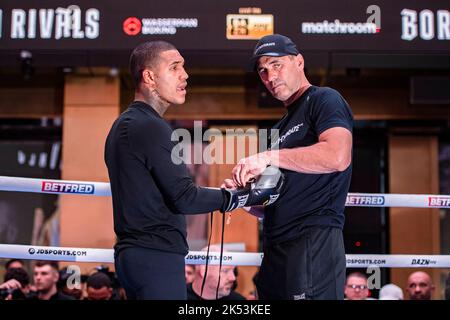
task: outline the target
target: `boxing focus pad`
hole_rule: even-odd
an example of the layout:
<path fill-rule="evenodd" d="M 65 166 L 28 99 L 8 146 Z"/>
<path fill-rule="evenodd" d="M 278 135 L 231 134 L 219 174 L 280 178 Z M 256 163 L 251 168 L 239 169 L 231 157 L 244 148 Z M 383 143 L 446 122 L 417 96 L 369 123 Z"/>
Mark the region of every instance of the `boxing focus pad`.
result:
<path fill-rule="evenodd" d="M 247 183 L 245 187 L 236 189 L 224 189 L 228 194 L 228 200 L 221 212 L 228 212 L 246 206 L 252 206 L 261 205 L 266 206 L 275 202 L 279 197 L 284 180 L 284 176 L 278 167 L 269 166 L 252 182 Z"/>

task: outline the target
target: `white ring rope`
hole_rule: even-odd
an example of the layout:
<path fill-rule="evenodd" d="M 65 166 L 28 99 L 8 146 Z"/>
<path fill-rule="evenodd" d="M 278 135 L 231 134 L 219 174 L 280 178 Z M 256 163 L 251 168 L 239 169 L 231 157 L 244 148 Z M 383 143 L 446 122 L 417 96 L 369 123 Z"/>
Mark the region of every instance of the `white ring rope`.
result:
<path fill-rule="evenodd" d="M 110 186 L 109 183 L 101 182 L 77 181 L 60 180 L 40 179 L 0 176 L 0 191 L 10 191 L 57 194 L 71 194 L 82 195 L 105 196 L 111 196 Z M 402 207 L 425 208 L 450 208 L 450 195 L 407 194 L 360 193 L 348 193 L 347 197 L 346 206 L 371 207 Z"/>
<path fill-rule="evenodd" d="M 0 258 L 13 258 L 39 260 L 114 263 L 114 249 L 77 248 L 0 244 Z M 11 191 L 56 194 L 67 194 L 105 196 L 111 196 L 110 183 L 97 182 L 42 179 L 0 176 L 0 191 Z M 450 208 L 450 195 L 437 195 L 362 193 L 349 193 L 347 197 L 346 206 L 375 207 L 403 207 L 426 208 Z M 385 267 L 401 267 L 450 268 L 450 255 L 390 255 L 372 254 L 360 255 L 350 254 L 346 256 L 348 268 L 365 268 L 370 266 Z M 260 266 L 263 253 L 225 252 L 222 261 L 222 265 L 247 266 Z M 185 260 L 187 264 L 204 264 L 206 260 L 206 253 L 202 251 L 190 251 Z M 213 265 L 219 264 L 221 255 L 217 252 L 210 252 L 209 263 Z"/>
<path fill-rule="evenodd" d="M 27 192 L 38 193 L 61 194 L 93 195 L 98 196 L 111 196 L 111 192 L 109 183 L 99 182 L 77 181 L 42 179 L 28 178 L 14 177 L 0 176 L 0 191 L 8 191 Z"/>
<path fill-rule="evenodd" d="M 56 247 L 0 244 L 0 258 L 16 258 L 21 259 L 44 260 L 83 262 L 114 263 L 114 249 L 71 248 L 73 247 Z M 407 255 L 355 254 L 347 254 L 346 259 L 348 268 L 386 267 L 407 268 L 450 268 L 450 255 Z M 228 252 L 223 252 L 222 265 L 245 266 L 260 266 L 263 255 L 262 253 Z M 186 264 L 205 264 L 206 258 L 206 251 L 190 251 L 185 260 Z M 210 252 L 209 257 L 209 264 L 214 265 L 218 265 L 220 261 L 220 252 Z"/>

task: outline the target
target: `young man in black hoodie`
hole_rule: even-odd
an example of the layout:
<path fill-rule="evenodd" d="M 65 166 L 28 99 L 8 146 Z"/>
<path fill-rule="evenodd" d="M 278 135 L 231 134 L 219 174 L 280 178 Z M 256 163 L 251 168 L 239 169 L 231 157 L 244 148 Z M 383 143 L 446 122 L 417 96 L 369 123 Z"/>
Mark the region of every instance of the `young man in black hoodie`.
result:
<path fill-rule="evenodd" d="M 269 203 L 278 196 L 277 188 L 258 188 L 249 187 L 235 190 L 204 188 L 195 185 L 185 165 L 176 152 L 172 152 L 175 146 L 172 136 L 173 130 L 162 117 L 171 104 L 184 104 L 188 75 L 184 68 L 184 60 L 179 52 L 172 44 L 161 41 L 143 43 L 134 49 L 130 58 L 130 71 L 135 83 L 135 98 L 129 107 L 114 123 L 107 137 L 105 148 L 105 161 L 108 168 L 112 194 L 114 217 L 114 228 L 117 238 L 115 248 L 115 265 L 119 281 L 125 289 L 129 299 L 186 299 L 186 289 L 184 271 L 184 258 L 188 251 L 185 214 L 197 214 L 215 211 L 227 212 L 246 205 Z"/>

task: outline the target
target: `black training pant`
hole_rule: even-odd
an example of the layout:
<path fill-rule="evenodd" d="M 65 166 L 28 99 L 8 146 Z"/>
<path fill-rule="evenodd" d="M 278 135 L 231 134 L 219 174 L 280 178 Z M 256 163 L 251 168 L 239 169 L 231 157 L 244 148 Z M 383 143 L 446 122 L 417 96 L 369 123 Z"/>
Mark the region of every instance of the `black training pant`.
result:
<path fill-rule="evenodd" d="M 187 300 L 187 292 L 185 280 L 185 258 L 183 254 L 170 253 L 152 249 L 137 247 L 129 247 L 121 250 L 115 258 L 115 265 L 117 276 L 121 285 L 124 287 L 128 299 L 151 300 Z"/>
<path fill-rule="evenodd" d="M 346 262 L 342 230 L 328 227 L 310 227 L 303 230 L 300 237 L 280 244 L 265 246 L 262 264 L 256 282 L 259 299 L 266 300 L 281 299 L 286 300 L 313 299 L 340 300 L 344 299 L 344 289 L 346 273 Z"/>

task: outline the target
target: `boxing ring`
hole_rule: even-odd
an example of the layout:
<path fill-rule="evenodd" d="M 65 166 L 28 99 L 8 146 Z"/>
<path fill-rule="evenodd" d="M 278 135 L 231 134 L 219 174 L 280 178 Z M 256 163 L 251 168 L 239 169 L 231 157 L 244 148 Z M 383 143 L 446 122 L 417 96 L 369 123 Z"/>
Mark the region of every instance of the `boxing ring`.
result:
<path fill-rule="evenodd" d="M 24 245 L 0 244 L 0 258 L 14 258 L 32 260 L 46 260 L 78 262 L 114 263 L 114 249 L 59 247 Z M 82 181 L 56 180 L 13 177 L 0 176 L 0 191 L 29 192 L 38 193 L 84 195 L 99 196 L 111 196 L 109 183 Z M 450 195 L 401 194 L 363 193 L 348 193 L 346 202 L 346 206 L 372 207 L 397 207 L 445 209 L 450 209 Z M 387 267 L 394 268 L 450 268 L 450 255 L 423 255 L 381 254 L 346 254 L 347 268 Z M 223 252 L 222 265 L 245 266 L 260 266 L 263 257 L 263 253 L 235 252 Z M 190 251 L 185 258 L 186 264 L 206 264 L 206 251 Z M 220 264 L 220 252 L 210 252 L 208 258 L 208 264 L 216 265 Z"/>

